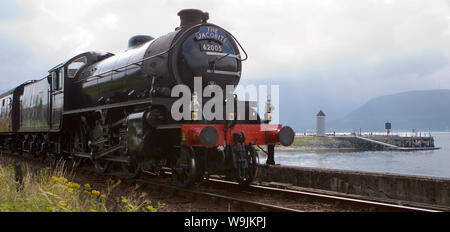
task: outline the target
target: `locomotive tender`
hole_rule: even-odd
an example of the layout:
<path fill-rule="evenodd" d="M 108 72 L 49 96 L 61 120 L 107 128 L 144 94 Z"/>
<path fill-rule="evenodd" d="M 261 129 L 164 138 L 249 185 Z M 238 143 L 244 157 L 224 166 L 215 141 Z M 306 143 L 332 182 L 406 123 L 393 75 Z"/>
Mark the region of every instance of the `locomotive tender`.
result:
<path fill-rule="evenodd" d="M 29 153 L 36 157 L 56 159 L 63 158 L 71 161 L 75 168 L 85 165 L 91 165 L 99 172 L 117 172 L 134 177 L 142 171 L 157 173 L 164 167 L 171 167 L 174 180 L 179 186 L 188 186 L 203 180 L 212 174 L 219 174 L 242 184 L 248 184 L 253 180 L 259 160 L 255 146 L 267 145 L 269 157 L 273 157 L 274 145 L 291 146 L 295 134 L 291 128 L 270 125 L 258 116 L 250 120 L 250 115 L 258 115 L 248 102 L 240 102 L 235 95 L 223 96 L 222 102 L 245 103 L 244 118 L 236 110 L 224 115 L 223 119 L 208 120 L 198 117 L 198 112 L 192 109 L 192 118 L 176 121 L 170 111 L 180 96 L 172 97 L 172 90 L 175 86 L 183 84 L 194 90 L 194 77 L 201 77 L 202 86 L 219 86 L 222 90 L 229 86 L 237 86 L 240 80 L 243 60 L 239 48 L 243 49 L 234 36 L 219 26 L 208 23 L 209 14 L 198 10 L 189 9 L 180 11 L 181 25 L 175 31 L 156 39 L 149 36 L 136 36 L 130 39 L 128 49 L 120 55 L 101 52 L 85 52 L 51 69 L 47 78 L 27 82 L 0 96 L 0 145 L 11 152 Z M 196 92 L 191 99 L 202 106 L 213 98 L 201 96 L 199 100 Z"/>

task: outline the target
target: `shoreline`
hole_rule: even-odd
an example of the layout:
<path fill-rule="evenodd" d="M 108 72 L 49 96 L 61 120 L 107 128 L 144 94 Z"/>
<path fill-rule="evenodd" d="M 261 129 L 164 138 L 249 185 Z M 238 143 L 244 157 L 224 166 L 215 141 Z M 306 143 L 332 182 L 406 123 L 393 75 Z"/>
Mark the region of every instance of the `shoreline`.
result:
<path fill-rule="evenodd" d="M 335 148 L 322 146 L 313 147 L 299 146 L 292 146 L 290 147 L 278 147 L 274 150 L 280 152 L 353 152 L 362 151 L 364 150 L 352 147 Z"/>

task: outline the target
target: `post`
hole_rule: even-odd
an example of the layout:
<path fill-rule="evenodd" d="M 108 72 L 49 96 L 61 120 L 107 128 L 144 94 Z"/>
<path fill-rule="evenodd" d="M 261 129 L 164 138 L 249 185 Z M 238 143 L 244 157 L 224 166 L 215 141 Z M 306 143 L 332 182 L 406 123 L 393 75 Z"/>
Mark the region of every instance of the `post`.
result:
<path fill-rule="evenodd" d="M 268 145 L 268 157 L 266 163 L 266 165 L 275 165 L 274 155 L 275 147 L 274 145 Z"/>

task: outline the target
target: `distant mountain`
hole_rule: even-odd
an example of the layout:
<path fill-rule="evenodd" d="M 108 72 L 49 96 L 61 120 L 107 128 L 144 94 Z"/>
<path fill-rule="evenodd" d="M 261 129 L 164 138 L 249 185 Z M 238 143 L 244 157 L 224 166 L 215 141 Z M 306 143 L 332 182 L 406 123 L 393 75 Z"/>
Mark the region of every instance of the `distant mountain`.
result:
<path fill-rule="evenodd" d="M 391 122 L 393 130 L 409 130 L 413 129 L 429 131 L 440 130 L 450 130 L 450 90 L 430 90 L 428 91 L 413 91 L 375 98 L 359 108 L 355 110 L 342 119 L 329 122 L 328 130 L 338 130 L 357 131 L 360 127 L 364 131 L 383 131 L 385 122 Z"/>

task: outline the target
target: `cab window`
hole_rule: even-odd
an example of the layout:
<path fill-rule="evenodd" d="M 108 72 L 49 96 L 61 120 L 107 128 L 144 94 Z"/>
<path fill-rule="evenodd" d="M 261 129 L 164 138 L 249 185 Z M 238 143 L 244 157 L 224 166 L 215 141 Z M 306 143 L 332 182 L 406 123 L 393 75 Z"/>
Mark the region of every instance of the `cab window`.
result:
<path fill-rule="evenodd" d="M 74 78 L 77 74 L 80 69 L 84 67 L 87 63 L 87 58 L 84 56 L 75 60 L 68 65 L 68 77 L 70 78 Z"/>
<path fill-rule="evenodd" d="M 61 68 L 59 72 L 58 83 L 58 89 L 62 89 L 63 85 L 64 76 L 65 76 L 64 68 L 62 68 L 62 70 Z"/>
<path fill-rule="evenodd" d="M 54 71 L 51 75 L 52 75 L 52 90 L 56 90 L 58 89 L 58 85 L 57 87 L 59 81 L 58 79 L 59 77 L 58 72 Z"/>

